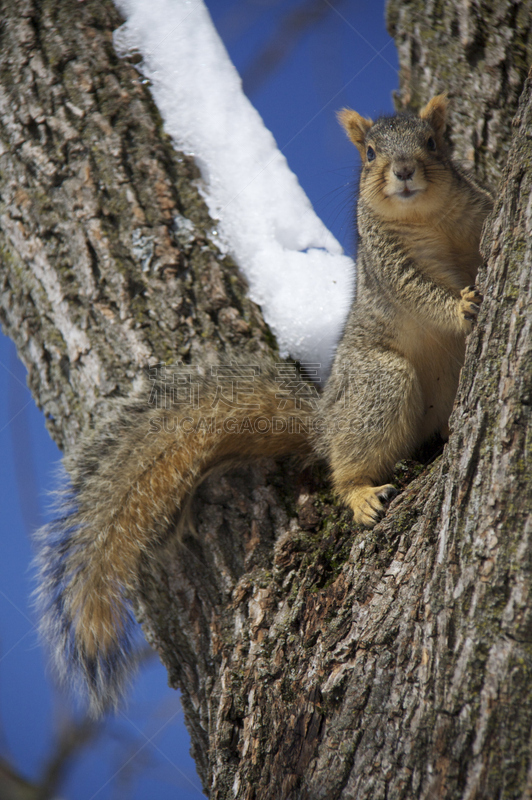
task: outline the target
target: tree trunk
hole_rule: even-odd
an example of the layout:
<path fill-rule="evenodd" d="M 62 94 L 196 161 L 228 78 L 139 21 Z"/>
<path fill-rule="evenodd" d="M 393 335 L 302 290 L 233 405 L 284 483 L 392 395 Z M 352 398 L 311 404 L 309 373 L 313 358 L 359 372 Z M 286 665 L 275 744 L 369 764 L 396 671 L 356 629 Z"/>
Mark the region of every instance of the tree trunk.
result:
<path fill-rule="evenodd" d="M 454 101 L 453 138 L 459 155 L 492 183 L 503 174 L 485 244 L 487 267 L 479 278 L 486 297 L 477 329 L 470 339 L 449 441 L 442 457 L 398 497 L 384 521 L 370 533 L 351 526 L 351 513 L 337 507 L 320 473 L 265 461 L 205 482 L 194 504 L 196 532 L 181 543 L 170 533 L 155 562 L 144 566 L 142 597 L 136 598 L 137 616 L 168 669 L 171 683 L 181 688 L 200 776 L 210 798 L 273 799 L 523 798 L 532 796 L 531 730 L 532 610 L 531 438 L 532 376 L 530 229 L 532 86 L 524 81 L 530 57 L 531 4 L 404 3 L 389 4 L 389 20 L 400 47 L 402 103 L 420 104 L 447 86 Z M 0 46 L 0 165 L 2 288 L 1 320 L 29 369 L 31 388 L 49 418 L 52 435 L 67 449 L 75 444 L 82 427 L 129 390 L 143 365 L 180 359 L 211 362 L 223 348 L 260 356 L 270 340 L 257 308 L 245 298 L 243 280 L 209 240 L 212 223 L 192 184 L 195 166 L 172 151 L 146 90 L 132 66 L 115 58 L 109 36 L 121 20 L 106 1 L 4 2 Z M 183 236 L 182 216 L 193 221 L 195 237 Z"/>

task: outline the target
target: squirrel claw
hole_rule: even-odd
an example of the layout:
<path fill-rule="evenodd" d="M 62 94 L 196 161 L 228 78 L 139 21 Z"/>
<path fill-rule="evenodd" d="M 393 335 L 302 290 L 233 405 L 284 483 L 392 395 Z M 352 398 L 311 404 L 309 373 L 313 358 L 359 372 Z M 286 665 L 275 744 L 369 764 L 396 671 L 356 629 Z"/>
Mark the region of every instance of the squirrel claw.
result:
<path fill-rule="evenodd" d="M 398 495 L 398 490 L 392 485 L 389 484 L 379 488 L 383 490 L 377 494 L 378 498 L 384 502 L 389 502 Z"/>
<path fill-rule="evenodd" d="M 476 321 L 479 312 L 483 297 L 476 286 L 468 286 L 463 289 L 460 294 L 462 299 L 459 302 L 459 311 L 465 324 L 466 332 L 470 331 L 472 327 L 472 323 Z"/>

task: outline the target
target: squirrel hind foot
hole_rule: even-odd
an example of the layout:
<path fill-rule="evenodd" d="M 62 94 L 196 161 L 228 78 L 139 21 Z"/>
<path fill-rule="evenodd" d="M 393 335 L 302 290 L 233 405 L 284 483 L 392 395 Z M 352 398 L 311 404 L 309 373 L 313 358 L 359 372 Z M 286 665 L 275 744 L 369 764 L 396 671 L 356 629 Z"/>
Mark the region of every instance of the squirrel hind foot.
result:
<path fill-rule="evenodd" d="M 344 501 L 353 511 L 355 522 L 369 528 L 373 527 L 381 520 L 385 513 L 391 500 L 396 496 L 398 492 L 396 488 L 390 484 L 386 484 L 378 487 L 368 485 L 358 486 L 351 489 L 344 497 Z"/>

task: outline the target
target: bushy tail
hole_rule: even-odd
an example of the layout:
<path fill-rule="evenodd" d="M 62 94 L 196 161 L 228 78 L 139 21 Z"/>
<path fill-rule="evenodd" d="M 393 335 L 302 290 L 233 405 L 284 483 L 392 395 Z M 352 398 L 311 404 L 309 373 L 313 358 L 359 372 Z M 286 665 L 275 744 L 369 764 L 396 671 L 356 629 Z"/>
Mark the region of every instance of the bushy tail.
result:
<path fill-rule="evenodd" d="M 187 403 L 180 402 L 179 392 L 169 397 L 167 385 L 159 389 L 165 397 L 154 396 L 155 386 L 142 398 L 122 406 L 117 415 L 82 444 L 75 458 L 66 463 L 72 482 L 60 499 L 60 518 L 39 533 L 39 599 L 44 637 L 50 642 L 58 674 L 64 681 L 79 683 L 88 693 L 93 714 L 116 704 L 132 666 L 132 617 L 127 598 L 137 589 L 139 559 L 153 547 L 175 519 L 176 515 L 205 473 L 227 461 L 239 462 L 259 457 L 310 453 L 310 432 L 314 418 L 311 406 L 301 412 L 272 375 L 254 377 L 252 396 L 224 395 L 216 379 L 203 379 L 201 386 L 193 385 Z"/>

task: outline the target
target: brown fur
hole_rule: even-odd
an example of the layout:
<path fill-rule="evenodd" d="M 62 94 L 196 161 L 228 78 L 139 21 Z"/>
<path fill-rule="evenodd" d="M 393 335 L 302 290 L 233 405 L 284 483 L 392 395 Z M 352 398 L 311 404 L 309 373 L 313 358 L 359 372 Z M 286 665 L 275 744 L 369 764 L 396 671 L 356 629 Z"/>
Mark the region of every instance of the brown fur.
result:
<path fill-rule="evenodd" d="M 81 645 L 89 659 L 109 649 L 120 631 L 124 595 L 136 588 L 139 556 L 150 551 L 159 534 L 170 525 L 178 509 L 182 509 L 200 479 L 207 473 L 227 462 L 273 456 L 293 455 L 308 456 L 310 452 L 308 432 L 300 431 L 298 420 L 306 416 L 290 409 L 280 410 L 275 397 L 279 383 L 261 383 L 261 401 L 259 410 L 231 409 L 219 413 L 217 431 L 197 429 L 199 421 L 214 415 L 209 403 L 187 411 L 186 430 L 180 429 L 184 414 L 179 407 L 145 413 L 139 420 L 135 414 L 120 420 L 125 442 L 115 446 L 112 459 L 108 456 L 91 476 L 85 478 L 78 516 L 88 546 L 80 552 L 81 559 L 67 595 L 66 608 L 74 624 Z M 295 422 L 290 433 L 265 435 L 248 429 L 259 419 L 274 419 Z M 168 433 L 160 427 L 155 434 L 150 434 L 150 419 L 164 424 Z M 225 433 L 222 426 L 230 420 L 230 431 Z M 246 427 L 242 433 L 235 432 L 244 422 Z M 93 551 L 87 560 L 87 550 Z"/>

